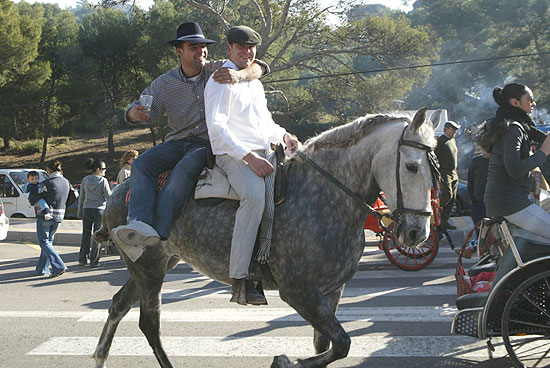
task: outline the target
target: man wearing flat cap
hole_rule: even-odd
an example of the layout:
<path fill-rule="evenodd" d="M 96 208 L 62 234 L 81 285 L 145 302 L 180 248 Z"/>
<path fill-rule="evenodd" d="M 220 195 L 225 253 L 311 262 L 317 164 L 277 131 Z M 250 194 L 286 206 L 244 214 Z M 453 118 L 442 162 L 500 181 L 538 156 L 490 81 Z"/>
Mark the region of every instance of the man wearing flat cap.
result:
<path fill-rule="evenodd" d="M 127 109 L 125 115 L 126 121 L 135 123 L 156 122 L 166 113 L 170 130 L 164 142 L 149 149 L 135 160 L 132 165 L 132 176 L 130 182 L 130 198 L 128 216 L 129 223 L 113 229 L 112 234 L 117 245 L 134 261 L 143 253 L 145 246 L 156 245 L 159 241 L 168 239 L 173 221 L 180 212 L 194 189 L 196 179 L 206 164 L 206 157 L 208 138 L 204 109 L 204 89 L 208 80 L 212 75 L 215 82 L 232 84 L 244 80 L 256 80 L 268 69 L 266 64 L 259 61 L 239 70 L 228 68 L 220 68 L 225 61 L 207 61 L 208 52 L 207 45 L 216 42 L 205 37 L 198 23 L 194 22 L 185 22 L 178 27 L 175 39 L 167 42 L 175 48 L 180 60 L 180 65 L 154 80 L 141 94 L 153 96 L 152 105 L 149 112 L 135 100 Z M 157 193 L 157 176 L 166 170 L 172 170 L 161 190 Z"/>
<path fill-rule="evenodd" d="M 284 143 L 293 150 L 300 143 L 283 128 L 274 122 L 268 108 L 262 83 L 258 80 L 240 82 L 235 84 L 219 84 L 211 77 L 205 88 L 206 121 L 213 152 L 216 156 L 216 163 L 226 174 L 231 185 L 240 197 L 240 204 L 237 211 L 232 240 L 230 258 L 230 276 L 232 280 L 232 296 L 231 301 L 244 305 L 248 304 L 259 305 L 267 304 L 265 297 L 256 290 L 252 282 L 246 279 L 258 230 L 264 209 L 265 197 L 265 188 L 264 177 L 275 170 L 266 157 L 266 153 L 270 148 L 270 144 Z M 261 43 L 261 36 L 251 28 L 244 26 L 238 26 L 230 29 L 227 35 L 229 60 L 223 66 L 238 70 L 246 68 L 254 62 L 256 54 L 256 46 Z"/>
<path fill-rule="evenodd" d="M 441 177 L 440 194 L 440 201 L 442 209 L 441 218 L 441 225 L 442 230 L 453 230 L 457 228 L 448 222 L 454 202 L 455 202 L 458 183 L 457 164 L 457 147 L 454 137 L 460 125 L 453 121 L 447 121 L 444 126 L 444 134 L 438 137 L 435 153 L 439 161 Z"/>

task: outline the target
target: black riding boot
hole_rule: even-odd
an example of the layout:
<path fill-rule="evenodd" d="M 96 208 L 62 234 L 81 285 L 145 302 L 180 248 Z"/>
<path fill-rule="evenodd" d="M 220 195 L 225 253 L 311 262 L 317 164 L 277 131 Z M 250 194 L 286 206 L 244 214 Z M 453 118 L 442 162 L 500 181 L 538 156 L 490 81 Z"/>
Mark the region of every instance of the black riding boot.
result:
<path fill-rule="evenodd" d="M 245 279 L 232 279 L 232 295 L 231 302 L 235 302 L 241 305 L 245 305 L 249 304 L 256 305 L 266 305 L 268 304 L 265 296 L 260 293 L 254 286 L 253 282 Z"/>

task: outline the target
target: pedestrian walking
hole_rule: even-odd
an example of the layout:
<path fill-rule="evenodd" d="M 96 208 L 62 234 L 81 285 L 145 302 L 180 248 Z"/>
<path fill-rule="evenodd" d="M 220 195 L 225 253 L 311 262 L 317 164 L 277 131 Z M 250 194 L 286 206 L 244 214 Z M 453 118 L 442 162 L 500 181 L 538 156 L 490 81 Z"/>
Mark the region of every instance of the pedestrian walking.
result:
<path fill-rule="evenodd" d="M 79 253 L 79 265 L 83 266 L 87 265 L 89 258 L 90 267 L 97 267 L 99 260 L 99 250 L 98 245 L 92 238 L 92 229 L 95 233 L 101 226 L 101 218 L 105 209 L 107 199 L 111 196 L 111 191 L 107 179 L 105 178 L 106 166 L 105 162 L 93 159 L 94 158 L 88 158 L 85 163 L 85 168 L 89 170 L 90 175 L 84 177 L 81 183 L 78 210 L 78 218 L 82 220 L 83 229 L 82 234 L 81 245 Z"/>
<path fill-rule="evenodd" d="M 60 162 L 56 160 L 47 163 L 46 168 L 49 178 L 43 181 L 46 190 L 40 193 L 30 193 L 29 200 L 33 203 L 41 199 L 45 199 L 51 209 L 52 219 L 47 220 L 42 216 L 37 216 L 36 224 L 37 234 L 37 240 L 41 250 L 38 262 L 36 266 L 36 274 L 41 275 L 48 276 L 52 278 L 59 276 L 66 272 L 67 268 L 65 264 L 53 246 L 54 238 L 60 224 L 63 220 L 70 186 L 69 182 L 63 175 Z"/>

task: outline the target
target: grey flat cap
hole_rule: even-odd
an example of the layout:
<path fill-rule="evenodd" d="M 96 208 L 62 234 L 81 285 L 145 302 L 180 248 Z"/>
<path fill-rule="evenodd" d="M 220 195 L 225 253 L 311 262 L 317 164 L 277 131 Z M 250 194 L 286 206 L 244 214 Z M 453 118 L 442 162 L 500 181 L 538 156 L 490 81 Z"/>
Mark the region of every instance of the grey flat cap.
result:
<path fill-rule="evenodd" d="M 227 34 L 227 40 L 229 44 L 235 43 L 240 44 L 256 45 L 260 45 L 262 41 L 261 36 L 255 31 L 251 28 L 246 26 L 237 26 L 230 29 Z"/>

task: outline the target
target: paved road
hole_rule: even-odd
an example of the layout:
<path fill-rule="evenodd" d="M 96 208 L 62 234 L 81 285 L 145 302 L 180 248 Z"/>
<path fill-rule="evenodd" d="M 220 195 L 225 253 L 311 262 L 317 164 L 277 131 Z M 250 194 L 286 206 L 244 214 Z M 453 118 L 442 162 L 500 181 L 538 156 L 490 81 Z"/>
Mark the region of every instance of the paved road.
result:
<path fill-rule="evenodd" d="M 337 315 L 352 338 L 352 346 L 348 358 L 335 363 L 331 367 L 506 367 L 512 366 L 499 339 L 493 359 L 489 358 L 484 342 L 472 338 L 450 335 L 450 324 L 454 313 L 455 285 L 452 277 L 457 255 L 444 243 L 435 261 L 426 269 L 416 272 L 401 271 L 389 264 L 382 252 L 372 245 L 366 247 L 357 275 L 347 286 Z M 77 265 L 78 247 L 75 243 L 56 245 L 70 269 L 65 275 L 52 280 L 32 275 L 38 252 L 36 245 L 25 241 L 0 242 L 0 367 L 93 367 L 92 354 L 104 323 L 112 295 L 122 286 L 128 275 L 118 256 L 103 257 L 103 268 L 91 269 Z M 312 354 L 312 328 L 272 292 L 266 293 L 270 304 L 266 307 L 241 307 L 228 302 L 230 291 L 229 287 L 208 279 L 191 270 L 185 263 L 180 263 L 166 278 L 163 289 L 162 332 L 164 346 L 175 367 L 222 367 L 226 368 L 269 367 L 273 356 L 285 353 L 292 357 L 305 357 Z M 156 362 L 138 326 L 139 311 L 135 307 L 120 324 L 107 362 L 109 367 L 156 367 Z"/>

